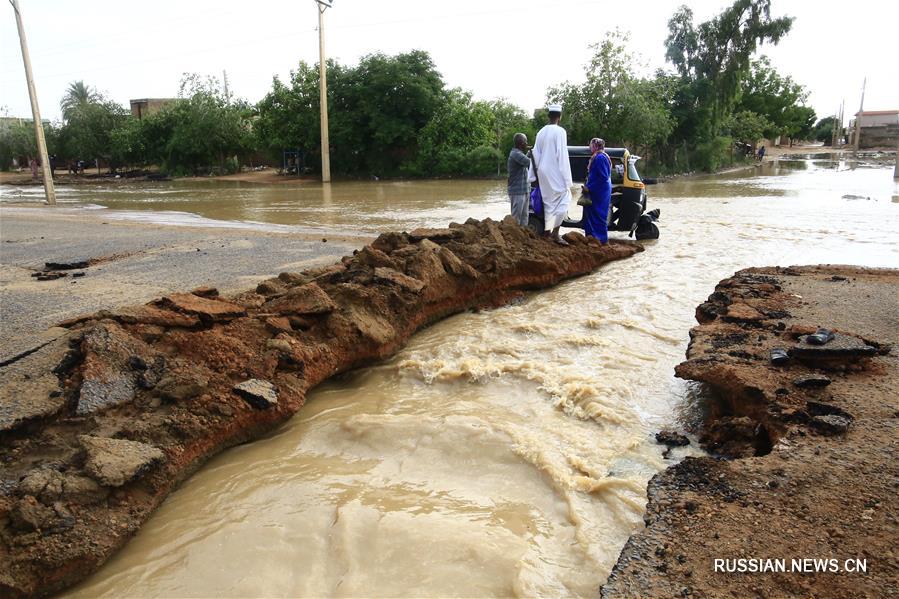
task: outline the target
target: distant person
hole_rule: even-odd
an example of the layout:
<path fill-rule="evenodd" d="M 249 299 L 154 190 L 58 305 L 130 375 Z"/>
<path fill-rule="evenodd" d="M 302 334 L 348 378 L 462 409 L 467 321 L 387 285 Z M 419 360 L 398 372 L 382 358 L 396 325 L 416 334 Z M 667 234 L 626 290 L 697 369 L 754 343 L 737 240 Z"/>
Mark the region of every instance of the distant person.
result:
<path fill-rule="evenodd" d="M 585 234 L 599 240 L 602 245 L 608 244 L 608 221 L 612 189 L 611 176 L 612 169 L 611 160 L 605 152 L 605 141 L 600 138 L 593 138 L 590 143 L 591 155 L 587 170 L 587 179 L 584 187 L 591 200 L 590 205 L 584 206 L 584 226 Z"/>
<path fill-rule="evenodd" d="M 38 164 L 36 158 L 30 158 L 29 164 L 33 180 L 36 181 L 39 179 L 38 172 Z"/>
<path fill-rule="evenodd" d="M 763 145 L 759 147 L 759 148 L 756 156 L 758 161 L 761 162 L 763 161 L 766 151 L 766 149 L 764 145 Z"/>
<path fill-rule="evenodd" d="M 510 200 L 511 214 L 521 226 L 527 226 L 528 222 L 529 194 L 529 169 L 532 162 L 525 152 L 529 149 L 527 137 L 524 133 L 516 133 L 513 138 L 514 146 L 509 154 L 507 166 L 508 170 L 508 192 Z"/>
<path fill-rule="evenodd" d="M 569 245 L 559 235 L 559 228 L 566 217 L 571 198 L 572 177 L 567 148 L 567 132 L 559 124 L 561 117 L 562 107 L 557 104 L 547 106 L 549 123 L 538 132 L 532 152 L 533 157 L 529 180 L 539 182 L 543 202 L 545 234 L 551 234 L 553 240 L 560 245 Z"/>

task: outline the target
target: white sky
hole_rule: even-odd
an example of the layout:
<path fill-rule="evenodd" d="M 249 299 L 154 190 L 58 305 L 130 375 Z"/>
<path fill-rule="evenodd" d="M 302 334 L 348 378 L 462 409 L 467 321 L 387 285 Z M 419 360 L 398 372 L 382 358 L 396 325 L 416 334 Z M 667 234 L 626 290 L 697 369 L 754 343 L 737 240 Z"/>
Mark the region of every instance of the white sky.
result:
<path fill-rule="evenodd" d="M 230 0 L 94 0 L 87 2 L 56 0 L 20 0 L 43 118 L 59 119 L 59 100 L 70 81 L 83 80 L 124 105 L 132 98 L 176 96 L 180 76 L 186 71 L 219 76 L 226 68 L 232 93 L 255 103 L 270 89 L 273 74 L 285 79 L 299 60 L 318 61 L 317 18 L 313 0 L 261 0 L 253 3 Z M 667 20 L 683 0 L 479 0 L 334 0 L 334 7 L 326 12 L 327 55 L 349 65 L 365 54 L 378 51 L 391 54 L 414 49 L 428 50 L 448 85 L 466 88 L 482 99 L 504 97 L 529 111 L 543 104 L 547 88 L 565 80 L 580 80 L 592 45 L 616 27 L 632 32 L 632 47 L 653 68 L 663 65 Z M 899 109 L 899 75 L 895 53 L 899 3 L 879 0 L 844 2 L 805 0 L 773 0 L 774 12 L 797 17 L 791 32 L 780 45 L 762 48 L 781 72 L 789 74 L 811 91 L 809 102 L 820 117 L 834 113 L 845 98 L 849 115 L 857 111 L 863 77 L 868 76 L 865 110 Z M 11 116 L 31 116 L 12 6 L 2 3 L 0 25 L 0 104 Z M 715 14 L 731 3 L 724 0 L 692 0 L 697 22 Z M 859 20 L 859 43 L 849 42 L 852 20 Z"/>

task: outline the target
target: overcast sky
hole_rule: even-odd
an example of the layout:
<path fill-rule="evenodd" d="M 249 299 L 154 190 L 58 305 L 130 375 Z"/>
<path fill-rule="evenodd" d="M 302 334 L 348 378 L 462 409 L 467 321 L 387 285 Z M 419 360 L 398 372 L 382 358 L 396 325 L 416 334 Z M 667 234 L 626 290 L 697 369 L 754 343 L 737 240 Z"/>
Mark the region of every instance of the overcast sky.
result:
<path fill-rule="evenodd" d="M 269 90 L 274 74 L 286 79 L 300 59 L 313 63 L 319 60 L 315 0 L 260 0 L 253 2 L 194 0 L 112 1 L 20 0 L 43 118 L 59 119 L 59 100 L 70 82 L 80 79 L 126 106 L 131 98 L 174 97 L 184 71 L 220 76 L 226 69 L 232 93 L 255 103 Z M 649 0 L 610 1 L 606 0 L 459 0 L 444 2 L 425 0 L 336 0 L 326 15 L 327 56 L 349 65 L 372 51 L 393 54 L 413 49 L 428 50 L 448 85 L 463 87 L 482 99 L 504 97 L 529 111 L 543 104 L 547 88 L 564 80 L 580 80 L 593 45 L 616 27 L 632 34 L 632 47 L 652 69 L 664 65 L 664 41 L 669 17 L 683 1 Z M 857 111 L 863 78 L 868 76 L 865 110 L 899 109 L 899 70 L 895 59 L 899 1 L 857 0 L 851 3 L 807 0 L 773 0 L 773 11 L 797 17 L 791 32 L 779 45 L 762 47 L 776 67 L 810 89 L 809 103 L 821 117 L 835 112 L 843 98 L 849 115 Z M 3 2 L 0 29 L 0 104 L 11 116 L 31 116 L 12 7 Z M 694 0 L 690 4 L 700 21 L 712 16 L 730 3 L 723 0 Z M 855 30 L 859 41 L 850 41 Z"/>

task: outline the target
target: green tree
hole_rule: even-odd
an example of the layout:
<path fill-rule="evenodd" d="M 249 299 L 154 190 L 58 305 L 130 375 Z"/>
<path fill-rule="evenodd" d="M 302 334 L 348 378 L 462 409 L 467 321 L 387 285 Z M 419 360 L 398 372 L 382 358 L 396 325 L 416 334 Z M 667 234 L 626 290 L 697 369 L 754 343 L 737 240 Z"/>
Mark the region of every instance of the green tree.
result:
<path fill-rule="evenodd" d="M 98 159 L 107 161 L 113 169 L 111 133 L 127 119 L 131 118 L 129 112 L 119 104 L 100 97 L 94 101 L 76 106 L 71 109 L 59 134 L 59 141 L 63 155 L 71 159 L 83 159 L 87 160 Z"/>
<path fill-rule="evenodd" d="M 357 67 L 349 69 L 342 85 L 334 89 L 335 114 L 343 107 L 350 118 L 343 120 L 338 116 L 336 125 L 351 138 L 358 138 L 360 133 L 365 136 L 360 141 L 362 146 L 358 155 L 341 152 L 345 147 L 335 147 L 338 156 L 343 158 L 346 172 L 361 170 L 366 172 L 385 173 L 395 172 L 398 165 L 413 158 L 419 145 L 418 133 L 429 121 L 444 101 L 444 82 L 428 53 L 416 50 L 392 57 L 381 54 L 374 54 L 363 57 Z"/>
<path fill-rule="evenodd" d="M 13 160 L 25 160 L 36 155 L 36 144 L 33 123 L 21 120 L 13 121 L 2 120 L 0 124 L 0 169 L 7 170 L 12 166 Z M 28 166 L 20 163 L 19 166 Z"/>
<path fill-rule="evenodd" d="M 318 68 L 301 61 L 298 68 L 291 72 L 289 84 L 283 83 L 277 76 L 273 79 L 272 90 L 257 104 L 258 118 L 255 122 L 254 127 L 262 148 L 268 151 L 272 158 L 280 162 L 282 150 L 299 148 L 309 156 L 316 151 L 320 143 L 318 85 L 319 79 Z M 337 65 L 329 60 L 327 66 L 329 81 L 333 88 L 333 80 L 337 75 Z M 336 164 L 332 167 L 338 172 L 341 165 Z"/>
<path fill-rule="evenodd" d="M 815 112 L 811 107 L 798 105 L 794 105 L 786 110 L 786 122 L 783 131 L 790 139 L 790 147 L 795 140 L 804 140 L 812 137 L 815 122 L 817 117 Z"/>
<path fill-rule="evenodd" d="M 569 140 L 582 145 L 601 133 L 607 140 L 618 139 L 623 143 L 619 130 L 623 125 L 621 112 L 623 88 L 634 78 L 632 64 L 626 51 L 627 35 L 616 31 L 600 44 L 589 46 L 595 52 L 585 68 L 586 81 L 582 83 L 566 83 L 550 89 L 547 97 L 550 102 L 561 102 L 565 108 L 564 122 L 568 132 Z"/>
<path fill-rule="evenodd" d="M 678 120 L 677 136 L 694 143 L 709 141 L 719 136 L 722 124 L 731 112 L 739 98 L 743 80 L 748 72 L 751 57 L 759 46 L 765 43 L 777 43 L 790 29 L 793 21 L 791 17 L 771 18 L 770 11 L 771 0 L 736 0 L 733 4 L 711 20 L 694 25 L 692 10 L 686 6 L 681 6 L 669 21 L 669 35 L 666 40 L 666 58 L 674 65 L 681 80 L 675 98 L 675 115 Z"/>
<path fill-rule="evenodd" d="M 783 76 L 772 67 L 769 59 L 764 56 L 752 62 L 750 71 L 744 82 L 738 107 L 743 110 L 748 110 L 763 116 L 768 120 L 769 126 L 765 132 L 765 136 L 771 138 L 783 135 L 791 138 L 810 137 L 815 115 L 812 109 L 803 105 L 808 95 L 804 87 L 788 76 Z"/>
<path fill-rule="evenodd" d="M 513 138 L 516 133 L 524 133 L 528 138 L 529 142 L 533 143 L 536 131 L 530 117 L 519 107 L 504 99 L 497 99 L 487 103 L 493 115 L 493 119 L 495 135 L 495 146 L 497 160 L 495 173 L 498 175 L 505 171 L 507 155 L 513 146 Z"/>
<path fill-rule="evenodd" d="M 627 49 L 628 35 L 616 31 L 600 44 L 593 45 L 594 54 L 585 68 L 585 81 L 576 83 L 569 82 L 551 89 L 548 95 L 550 101 L 560 102 L 566 107 L 562 125 L 568 130 L 569 143 L 584 145 L 593 137 L 603 137 L 609 146 L 627 146 L 635 151 L 645 155 L 665 142 L 672 130 L 673 124 L 669 106 L 676 80 L 659 72 L 654 78 L 642 78 L 635 75 L 639 62 Z"/>
<path fill-rule="evenodd" d="M 140 143 L 143 149 L 143 162 L 149 164 L 156 164 L 164 168 L 170 168 L 168 147 L 175 127 L 175 113 L 171 106 L 167 107 L 140 120 L 139 130 L 140 134 Z M 132 140 L 128 139 L 129 133 L 122 133 L 120 138 L 116 140 L 117 151 L 123 154 L 127 152 Z"/>
<path fill-rule="evenodd" d="M 145 165 L 151 162 L 147 148 L 145 132 L 142 119 L 126 118 L 110 133 L 110 152 L 112 161 L 117 164 L 130 166 L 139 165 Z"/>
<path fill-rule="evenodd" d="M 116 137 L 116 149 L 124 157 L 134 150 L 145 153 L 145 162 L 157 162 L 172 172 L 197 173 L 215 171 L 220 173 L 233 171 L 239 168 L 239 157 L 255 150 L 255 139 L 252 127 L 253 109 L 243 101 L 232 101 L 225 96 L 217 79 L 213 77 L 203 78 L 195 74 L 186 74 L 181 81 L 179 99 L 162 110 L 144 119 L 138 127 L 131 125 Z"/>
<path fill-rule="evenodd" d="M 426 51 L 413 51 L 393 56 L 374 54 L 363 57 L 355 67 L 345 67 L 331 61 L 327 63 L 329 116 L 332 170 L 344 174 L 397 174 L 402 165 L 415 160 L 419 145 L 418 134 L 446 99 L 443 80 Z M 298 70 L 292 71 L 289 85 L 275 78 L 272 89 L 258 105 L 257 136 L 273 157 L 278 157 L 282 149 L 299 148 L 307 154 L 307 162 L 316 166 L 320 164 L 319 97 L 319 76 L 317 66 L 300 63 Z"/>
<path fill-rule="evenodd" d="M 723 124 L 724 131 L 732 138 L 736 141 L 747 143 L 754 146 L 757 142 L 765 136 L 765 132 L 770 129 L 771 123 L 763 116 L 748 110 L 744 110 L 733 114 L 728 117 Z"/>
<path fill-rule="evenodd" d="M 103 97 L 92 87 L 80 80 L 70 83 L 60 102 L 60 106 L 64 120 L 67 120 L 77 111 L 88 105 L 104 101 Z"/>
<path fill-rule="evenodd" d="M 816 140 L 822 142 L 826 145 L 831 145 L 833 138 L 833 130 L 836 120 L 836 116 L 829 116 L 819 120 L 815 125 L 811 137 Z"/>
<path fill-rule="evenodd" d="M 488 102 L 473 101 L 471 93 L 456 88 L 448 91 L 445 101 L 419 133 L 419 153 L 415 162 L 407 165 L 407 172 L 441 176 L 454 175 L 485 175 L 493 172 L 500 153 L 496 148 L 495 116 Z"/>

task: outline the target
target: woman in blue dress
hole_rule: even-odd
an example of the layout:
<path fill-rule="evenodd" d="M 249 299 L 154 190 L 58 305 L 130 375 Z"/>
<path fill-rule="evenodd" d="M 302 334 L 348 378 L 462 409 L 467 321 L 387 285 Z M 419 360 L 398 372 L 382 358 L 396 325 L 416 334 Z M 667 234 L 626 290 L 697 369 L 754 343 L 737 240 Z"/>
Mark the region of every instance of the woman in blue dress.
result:
<path fill-rule="evenodd" d="M 603 244 L 608 243 L 608 220 L 612 187 L 610 175 L 611 171 L 611 161 L 608 155 L 604 152 L 605 142 L 599 138 L 593 138 L 590 143 L 592 155 L 590 159 L 585 187 L 593 204 L 584 207 L 584 229 L 586 235 L 594 237 Z"/>

